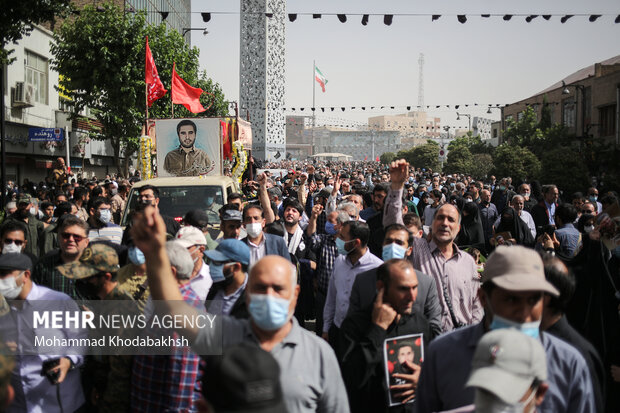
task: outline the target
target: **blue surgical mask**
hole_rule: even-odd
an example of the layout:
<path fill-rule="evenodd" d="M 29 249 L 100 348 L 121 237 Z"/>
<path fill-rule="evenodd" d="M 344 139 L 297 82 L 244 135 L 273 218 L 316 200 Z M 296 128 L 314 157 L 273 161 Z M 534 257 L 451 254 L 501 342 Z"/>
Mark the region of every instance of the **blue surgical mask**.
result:
<path fill-rule="evenodd" d="M 141 265 L 145 263 L 145 257 L 141 250 L 134 246 L 133 246 L 129 248 L 128 253 L 128 257 L 131 262 L 136 265 Z"/>
<path fill-rule="evenodd" d="M 225 277 L 223 273 L 223 266 L 225 265 L 216 265 L 214 262 L 210 261 L 209 264 L 209 271 L 211 278 L 215 284 L 216 283 L 222 281 L 226 278 Z"/>
<path fill-rule="evenodd" d="M 382 258 L 384 262 L 391 259 L 401 259 L 405 258 L 406 252 L 406 248 L 403 247 L 395 243 L 391 243 L 383 246 L 382 251 Z"/>
<path fill-rule="evenodd" d="M 325 232 L 330 235 L 334 235 L 338 233 L 338 232 L 335 228 L 334 224 L 328 221 L 327 221 L 325 225 Z"/>
<path fill-rule="evenodd" d="M 339 255 L 347 255 L 352 251 L 347 251 L 345 248 L 346 243 L 347 243 L 350 241 L 346 241 L 346 242 L 340 238 L 336 238 L 336 245 L 338 252 Z"/>
<path fill-rule="evenodd" d="M 501 191 L 503 191 L 507 188 L 505 186 L 501 185 L 497 188 Z"/>
<path fill-rule="evenodd" d="M 597 202 L 597 198 L 599 197 L 595 196 L 589 196 L 589 200 L 594 203 L 595 202 Z"/>
<path fill-rule="evenodd" d="M 540 320 L 526 323 L 520 323 L 512 321 L 497 315 L 493 313 L 493 318 L 490 326 L 490 330 L 495 330 L 507 328 L 512 328 L 517 330 L 533 338 L 538 339 L 539 337 Z"/>
<path fill-rule="evenodd" d="M 289 309 L 290 301 L 282 298 L 275 297 L 265 294 L 250 294 L 250 302 L 248 308 L 248 310 L 254 323 L 263 330 L 272 331 L 279 329 L 290 319 L 289 314 Z"/>
<path fill-rule="evenodd" d="M 206 197 L 206 202 L 207 206 L 211 206 L 214 202 L 214 197 L 210 196 Z"/>

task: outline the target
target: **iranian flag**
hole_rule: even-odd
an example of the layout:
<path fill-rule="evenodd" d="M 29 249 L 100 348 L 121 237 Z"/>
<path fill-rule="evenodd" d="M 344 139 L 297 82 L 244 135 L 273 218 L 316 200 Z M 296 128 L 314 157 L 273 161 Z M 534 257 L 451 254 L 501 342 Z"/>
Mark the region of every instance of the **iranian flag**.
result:
<path fill-rule="evenodd" d="M 320 85 L 322 89 L 322 92 L 325 92 L 325 86 L 328 82 L 328 81 L 317 67 L 315 65 L 315 79 Z"/>

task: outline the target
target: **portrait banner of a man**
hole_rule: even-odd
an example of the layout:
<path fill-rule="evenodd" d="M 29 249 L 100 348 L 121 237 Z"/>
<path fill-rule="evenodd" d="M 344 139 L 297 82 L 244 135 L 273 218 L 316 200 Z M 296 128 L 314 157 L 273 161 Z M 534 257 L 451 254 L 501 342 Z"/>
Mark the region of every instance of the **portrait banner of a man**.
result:
<path fill-rule="evenodd" d="M 424 358 L 424 346 L 422 334 L 413 334 L 389 338 L 384 341 L 384 364 L 387 388 L 391 389 L 395 386 L 401 385 L 406 383 L 406 377 L 414 372 L 412 366 L 421 366 Z M 393 406 L 401 404 L 403 402 L 394 396 L 400 392 L 391 390 L 388 392 L 389 398 L 389 406 Z M 412 403 L 415 399 L 408 401 L 408 403 Z"/>
<path fill-rule="evenodd" d="M 159 177 L 174 176 L 185 176 L 216 175 L 220 173 L 221 166 L 220 153 L 220 118 L 195 118 L 193 119 L 174 119 L 156 120 L 155 124 L 157 140 L 157 167 Z"/>

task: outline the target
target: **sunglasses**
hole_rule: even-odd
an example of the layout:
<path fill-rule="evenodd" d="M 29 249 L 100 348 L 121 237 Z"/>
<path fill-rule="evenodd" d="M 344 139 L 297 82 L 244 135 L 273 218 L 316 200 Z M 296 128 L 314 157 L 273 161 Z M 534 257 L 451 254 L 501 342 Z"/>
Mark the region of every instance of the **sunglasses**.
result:
<path fill-rule="evenodd" d="M 74 241 L 78 243 L 85 239 L 86 237 L 75 234 L 67 233 L 62 233 L 61 236 L 64 240 L 69 240 L 73 237 Z"/>
<path fill-rule="evenodd" d="M 17 246 L 22 246 L 24 243 L 24 241 L 20 240 L 8 239 L 8 238 L 4 240 L 4 244 L 7 245 L 14 244 Z"/>

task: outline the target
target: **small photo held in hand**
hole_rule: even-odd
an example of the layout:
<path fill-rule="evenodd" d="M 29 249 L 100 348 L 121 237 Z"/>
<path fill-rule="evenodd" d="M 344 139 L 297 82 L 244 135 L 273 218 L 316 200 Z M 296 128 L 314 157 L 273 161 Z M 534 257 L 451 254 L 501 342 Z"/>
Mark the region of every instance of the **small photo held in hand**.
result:
<path fill-rule="evenodd" d="M 388 388 L 395 385 L 400 385 L 407 384 L 407 380 L 401 377 L 403 374 L 408 375 L 413 374 L 413 370 L 407 365 L 410 364 L 421 366 L 424 357 L 423 342 L 422 334 L 414 334 L 390 338 L 384 341 L 384 360 L 385 374 Z M 403 404 L 403 402 L 395 395 L 401 392 L 392 390 L 388 392 L 389 398 L 389 406 L 393 406 Z M 414 398 L 405 403 L 411 403 L 416 399 Z"/>

